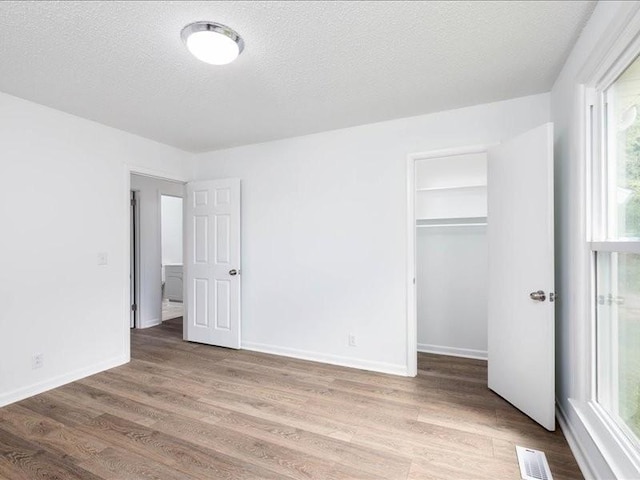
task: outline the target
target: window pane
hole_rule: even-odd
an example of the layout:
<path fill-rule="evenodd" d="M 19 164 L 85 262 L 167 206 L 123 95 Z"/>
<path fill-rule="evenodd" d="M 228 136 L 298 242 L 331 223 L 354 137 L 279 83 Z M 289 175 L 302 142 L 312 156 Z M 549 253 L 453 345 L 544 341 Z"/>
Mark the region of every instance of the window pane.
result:
<path fill-rule="evenodd" d="M 607 110 L 607 169 L 608 235 L 610 239 L 640 238 L 640 58 L 637 58 L 606 92 Z"/>
<path fill-rule="evenodd" d="M 598 401 L 618 424 L 631 440 L 640 445 L 640 254 L 597 252 L 597 335 Z"/>

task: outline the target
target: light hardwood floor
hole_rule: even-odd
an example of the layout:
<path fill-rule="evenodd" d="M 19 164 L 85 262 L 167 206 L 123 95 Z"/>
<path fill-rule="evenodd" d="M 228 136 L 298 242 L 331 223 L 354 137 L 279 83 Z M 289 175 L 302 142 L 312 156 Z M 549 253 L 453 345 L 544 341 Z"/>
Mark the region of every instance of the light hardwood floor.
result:
<path fill-rule="evenodd" d="M 486 388 L 486 362 L 423 354 L 419 358 L 419 375 L 415 378 L 404 378 L 250 352 L 230 350 L 181 342 L 181 318 L 150 329 L 132 331 L 133 362 L 0 409 L 0 478 L 13 480 L 26 479 L 183 479 L 520 479 L 514 448 L 516 444 L 545 450 L 555 480 L 582 478 L 561 431 L 547 432 Z"/>

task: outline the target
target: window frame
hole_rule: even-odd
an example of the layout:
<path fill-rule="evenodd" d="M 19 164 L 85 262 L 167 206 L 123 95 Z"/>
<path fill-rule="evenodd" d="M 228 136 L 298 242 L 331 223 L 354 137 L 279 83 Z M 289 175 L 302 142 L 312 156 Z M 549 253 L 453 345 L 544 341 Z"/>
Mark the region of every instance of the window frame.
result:
<path fill-rule="evenodd" d="M 619 239 L 611 240 L 609 236 L 609 217 L 611 213 L 609 202 L 609 194 L 611 166 L 608 147 L 610 131 L 608 128 L 607 91 L 633 62 L 640 58 L 640 38 L 636 37 L 619 57 L 612 63 L 599 80 L 586 87 L 585 93 L 586 105 L 586 138 L 587 142 L 586 155 L 587 166 L 586 171 L 586 240 L 589 257 L 588 263 L 590 275 L 588 292 L 590 319 L 590 382 L 588 403 L 598 419 L 635 466 L 640 470 L 640 439 L 621 421 L 617 421 L 598 401 L 598 371 L 600 367 L 598 360 L 597 301 L 597 253 L 625 253 L 640 254 L 640 239 Z"/>

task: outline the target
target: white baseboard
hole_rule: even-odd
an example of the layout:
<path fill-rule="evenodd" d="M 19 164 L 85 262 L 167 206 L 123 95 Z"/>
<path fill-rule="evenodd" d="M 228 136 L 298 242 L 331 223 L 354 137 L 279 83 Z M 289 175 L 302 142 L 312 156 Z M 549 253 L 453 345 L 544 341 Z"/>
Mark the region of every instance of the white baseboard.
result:
<path fill-rule="evenodd" d="M 65 374 L 24 387 L 18 389 L 7 393 L 0 394 L 0 407 L 16 402 L 75 381 L 103 371 L 129 362 L 129 358 L 124 355 L 115 358 L 102 362 Z"/>
<path fill-rule="evenodd" d="M 272 354 L 299 359 L 312 361 L 341 366 L 384 373 L 403 376 L 408 376 L 408 370 L 406 365 L 389 364 L 389 363 L 371 361 L 354 358 L 321 353 L 278 346 L 251 342 L 242 342 L 241 348 L 244 349 L 258 352 Z"/>
<path fill-rule="evenodd" d="M 570 424 L 564 411 L 558 400 L 556 400 L 556 418 L 561 429 L 585 479 L 595 479 L 597 478 L 587 456 L 580 445 L 577 439 L 576 433 Z"/>
<path fill-rule="evenodd" d="M 476 359 L 487 360 L 488 356 L 487 351 L 442 346 L 426 344 L 418 344 L 417 348 L 418 352 L 429 353 L 453 356 Z"/>
<path fill-rule="evenodd" d="M 139 326 L 137 328 L 143 329 L 153 327 L 161 324 L 162 320 L 158 318 L 154 318 L 145 322 L 141 322 Z"/>

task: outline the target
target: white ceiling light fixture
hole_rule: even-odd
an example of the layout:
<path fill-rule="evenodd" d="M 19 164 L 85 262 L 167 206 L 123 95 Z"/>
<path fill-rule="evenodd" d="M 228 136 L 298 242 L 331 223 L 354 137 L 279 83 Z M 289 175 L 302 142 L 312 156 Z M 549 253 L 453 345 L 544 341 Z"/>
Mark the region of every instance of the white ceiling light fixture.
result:
<path fill-rule="evenodd" d="M 197 58 L 206 63 L 216 65 L 223 65 L 228 64 L 235 60 L 244 49 L 244 41 L 235 31 L 224 25 L 213 22 L 205 21 L 200 21 L 189 24 L 182 29 L 181 37 L 190 52 Z"/>

